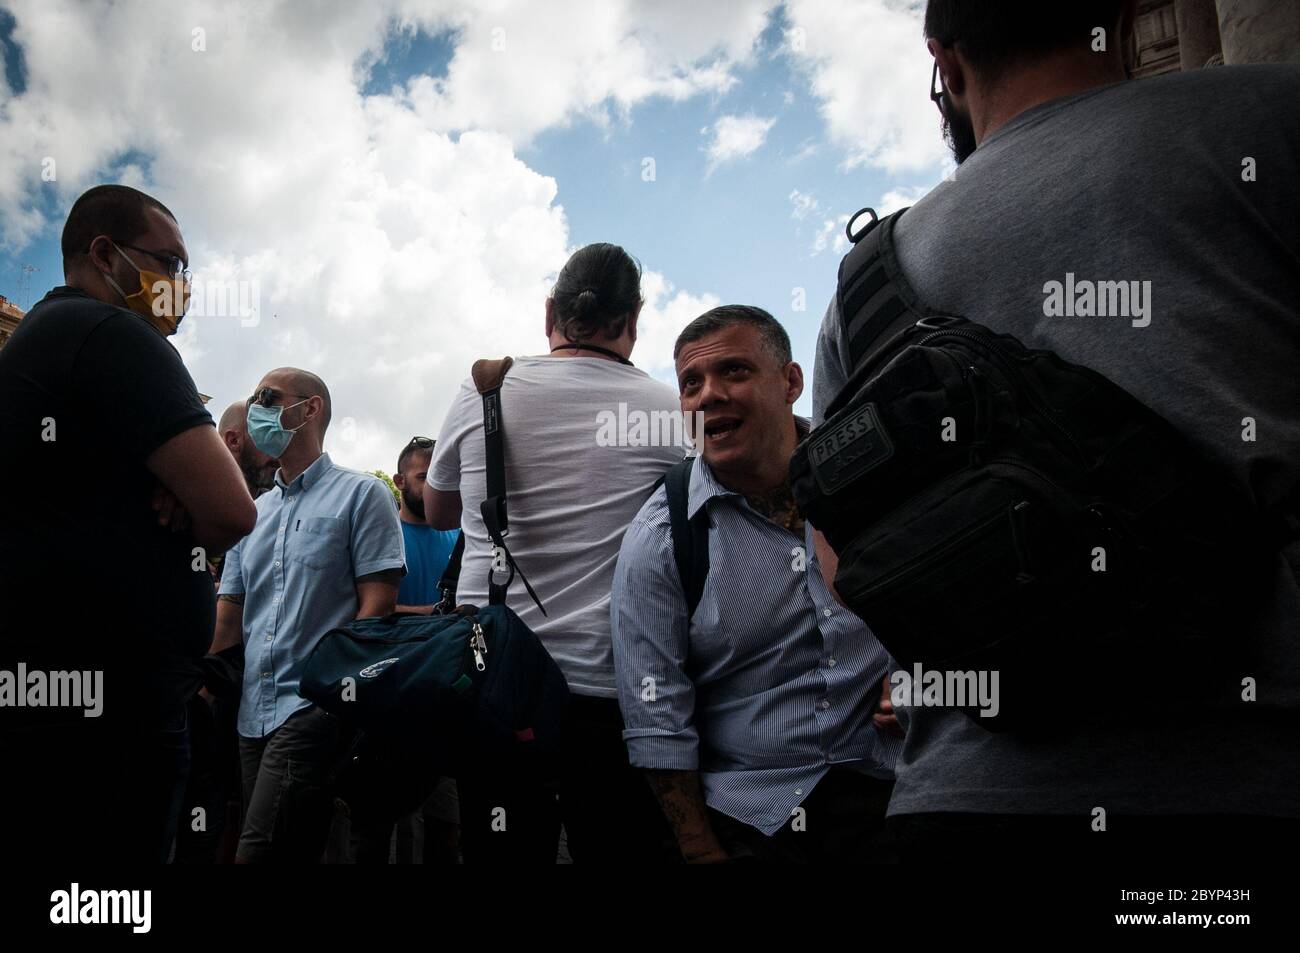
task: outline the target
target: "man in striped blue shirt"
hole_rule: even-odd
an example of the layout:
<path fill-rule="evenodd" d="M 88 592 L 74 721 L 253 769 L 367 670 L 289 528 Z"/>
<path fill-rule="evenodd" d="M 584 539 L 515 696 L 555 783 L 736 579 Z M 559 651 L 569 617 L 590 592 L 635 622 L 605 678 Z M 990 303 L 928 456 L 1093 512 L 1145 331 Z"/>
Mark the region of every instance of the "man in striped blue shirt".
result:
<path fill-rule="evenodd" d="M 703 423 L 701 455 L 691 468 L 686 515 L 708 519 L 709 570 L 693 614 L 675 562 L 666 490 L 657 488 L 628 529 L 618 559 L 611 605 L 615 666 L 631 764 L 646 771 L 688 862 L 709 862 L 748 856 L 775 860 L 890 859 L 880 837 L 899 744 L 896 721 L 880 697 L 891 660 L 863 622 L 836 601 L 820 574 L 810 532 L 794 506 L 788 482 L 788 460 L 808 425 L 791 410 L 803 389 L 802 369 L 792 361 L 788 335 L 776 320 L 759 308 L 726 305 L 700 316 L 682 332 L 674 347 L 682 410 Z"/>

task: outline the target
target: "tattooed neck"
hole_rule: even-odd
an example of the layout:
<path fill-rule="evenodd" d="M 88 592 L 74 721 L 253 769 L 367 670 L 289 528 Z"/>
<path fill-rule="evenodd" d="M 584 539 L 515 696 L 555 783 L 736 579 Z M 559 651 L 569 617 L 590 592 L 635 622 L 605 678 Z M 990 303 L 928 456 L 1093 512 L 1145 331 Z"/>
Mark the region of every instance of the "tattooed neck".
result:
<path fill-rule="evenodd" d="M 804 521 L 796 506 L 788 481 L 783 481 L 781 485 L 766 492 L 754 494 L 745 494 L 745 498 L 751 508 L 763 516 L 797 535 L 802 535 L 804 528 Z"/>

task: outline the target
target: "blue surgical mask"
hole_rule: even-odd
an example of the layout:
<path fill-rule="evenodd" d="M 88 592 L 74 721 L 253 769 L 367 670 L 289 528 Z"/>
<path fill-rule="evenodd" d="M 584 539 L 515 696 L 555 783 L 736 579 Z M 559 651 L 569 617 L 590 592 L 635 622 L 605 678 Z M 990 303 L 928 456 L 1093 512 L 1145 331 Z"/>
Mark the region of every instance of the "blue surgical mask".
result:
<path fill-rule="evenodd" d="M 247 418 L 247 428 L 249 435 L 257 449 L 271 457 L 279 458 L 287 448 L 298 428 L 291 430 L 285 429 L 281 424 L 281 416 L 286 406 L 265 407 L 259 404 L 253 404 L 248 407 Z M 307 401 L 299 401 L 289 407 L 296 406 Z"/>

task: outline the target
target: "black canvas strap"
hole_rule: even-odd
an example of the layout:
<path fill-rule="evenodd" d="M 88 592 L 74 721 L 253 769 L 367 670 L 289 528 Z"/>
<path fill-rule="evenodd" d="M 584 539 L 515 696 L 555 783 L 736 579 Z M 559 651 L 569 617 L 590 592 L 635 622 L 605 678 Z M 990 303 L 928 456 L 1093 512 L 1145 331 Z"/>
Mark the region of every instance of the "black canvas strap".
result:
<path fill-rule="evenodd" d="M 661 480 L 665 488 L 670 518 L 670 526 L 676 567 L 688 605 L 688 618 L 694 615 L 700 601 L 710 566 L 708 542 L 709 524 L 706 509 L 702 507 L 693 520 L 688 517 L 688 500 L 690 477 L 695 458 L 687 457 L 669 469 Z"/>
<path fill-rule="evenodd" d="M 902 273 L 894 250 L 893 231 L 898 220 L 907 209 L 903 209 L 865 227 L 855 235 L 855 243 L 841 263 L 837 291 L 837 304 L 849 351 L 847 372 L 851 373 L 866 362 L 877 343 L 913 324 L 920 318 L 935 313 L 922 304 Z"/>
<path fill-rule="evenodd" d="M 511 357 L 498 360 L 478 360 L 472 367 L 472 378 L 483 402 L 486 478 L 486 496 L 481 505 L 480 512 L 491 541 L 504 555 L 510 572 L 504 582 L 498 582 L 492 568 L 489 567 L 488 593 L 490 605 L 504 605 L 509 585 L 517 573 L 533 601 L 545 617 L 546 610 L 505 544 L 505 538 L 508 534 L 508 513 L 504 448 L 504 428 L 500 399 L 502 384 L 513 362 Z"/>
<path fill-rule="evenodd" d="M 450 612 L 454 609 L 456 594 L 465 545 L 464 531 L 458 533 L 456 542 L 443 573 L 438 583 L 438 588 L 441 598 L 435 610 L 439 612 Z"/>

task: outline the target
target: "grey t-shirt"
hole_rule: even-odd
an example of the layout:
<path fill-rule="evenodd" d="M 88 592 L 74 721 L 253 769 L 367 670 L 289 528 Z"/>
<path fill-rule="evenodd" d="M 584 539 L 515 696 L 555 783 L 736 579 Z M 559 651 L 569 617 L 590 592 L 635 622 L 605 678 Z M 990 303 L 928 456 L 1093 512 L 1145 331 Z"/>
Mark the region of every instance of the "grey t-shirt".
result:
<path fill-rule="evenodd" d="M 1273 505 L 1300 483 L 1300 114 L 1300 66 L 1241 66 L 1210 69 L 1103 87 L 1036 106 L 995 131 L 959 169 L 900 218 L 895 234 L 900 265 L 922 300 L 936 309 L 970 318 L 1102 372 L 1168 419 L 1209 456 L 1228 466 L 1261 504 Z M 1162 717 L 1099 711 L 1091 724 L 1068 737 L 1038 743 L 987 733 L 959 714 L 917 707 L 904 712 L 909 726 L 890 812 L 1074 813 L 1102 806 L 1110 813 L 1222 813 L 1300 815 L 1300 546 L 1294 542 L 1277 558 L 1277 588 L 1270 606 L 1242 605 L 1240 630 L 1229 637 L 1252 640 L 1260 651 L 1256 702 Z M 1138 281 L 1144 310 L 1096 317 L 1061 314 L 1047 301 L 1054 281 L 1081 293 L 1080 281 Z M 833 302 L 819 338 L 813 393 L 817 420 L 847 378 L 845 342 Z M 1135 699 L 1143 692 L 1142 678 L 1114 659 L 1113 678 L 1130 682 Z"/>

